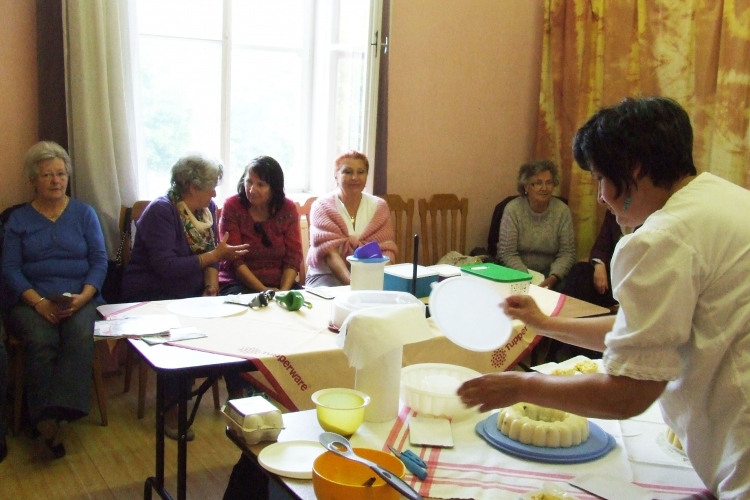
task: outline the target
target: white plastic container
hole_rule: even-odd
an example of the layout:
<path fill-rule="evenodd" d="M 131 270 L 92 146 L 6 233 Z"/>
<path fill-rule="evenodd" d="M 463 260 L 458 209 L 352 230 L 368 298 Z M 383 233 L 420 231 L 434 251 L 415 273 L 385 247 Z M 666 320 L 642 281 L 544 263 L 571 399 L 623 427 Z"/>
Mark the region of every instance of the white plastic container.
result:
<path fill-rule="evenodd" d="M 420 304 L 424 309 L 424 304 L 411 294 L 405 292 L 387 291 L 354 291 L 340 295 L 333 300 L 331 304 L 331 315 L 330 322 L 335 328 L 340 328 L 348 316 L 354 311 L 377 306 L 405 304 Z"/>
<path fill-rule="evenodd" d="M 353 256 L 349 256 L 345 259 L 351 264 L 351 290 L 383 290 L 384 286 L 384 272 L 385 266 L 390 259 L 386 257 L 360 259 Z"/>
<path fill-rule="evenodd" d="M 437 265 L 428 266 L 427 269 L 438 272 L 438 281 L 442 281 L 452 277 L 456 277 L 461 275 L 461 269 L 460 267 L 447 264 L 435 264 Z"/>
<path fill-rule="evenodd" d="M 467 408 L 461 401 L 455 390 L 464 382 L 482 375 L 478 372 L 468 368 L 455 365 L 435 363 L 414 364 L 401 369 L 401 387 L 400 394 L 402 402 L 420 415 L 425 415 L 460 420 L 476 412 L 475 408 Z"/>
<path fill-rule="evenodd" d="M 262 441 L 275 441 L 283 427 L 283 422 L 280 410 L 260 395 L 251 397 L 231 400 L 222 408 L 222 413 L 228 424 L 236 434 L 241 435 L 249 446 Z"/>

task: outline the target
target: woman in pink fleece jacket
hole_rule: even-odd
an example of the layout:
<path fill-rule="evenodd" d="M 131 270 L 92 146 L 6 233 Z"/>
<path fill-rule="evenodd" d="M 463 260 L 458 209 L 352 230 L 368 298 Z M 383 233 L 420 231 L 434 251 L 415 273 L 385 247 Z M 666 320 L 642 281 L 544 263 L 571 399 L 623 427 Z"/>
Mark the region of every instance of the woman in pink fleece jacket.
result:
<path fill-rule="evenodd" d="M 351 151 L 336 158 L 334 175 L 338 188 L 331 193 L 318 198 L 312 205 L 310 216 L 310 232 L 311 244 L 307 257 L 307 270 L 306 287 L 350 285 L 351 274 L 346 257 L 352 254 L 357 247 L 373 241 L 378 242 L 383 254 L 393 260 L 397 251 L 388 205 L 384 200 L 363 192 L 369 171 L 369 163 L 366 156 L 356 151 Z"/>

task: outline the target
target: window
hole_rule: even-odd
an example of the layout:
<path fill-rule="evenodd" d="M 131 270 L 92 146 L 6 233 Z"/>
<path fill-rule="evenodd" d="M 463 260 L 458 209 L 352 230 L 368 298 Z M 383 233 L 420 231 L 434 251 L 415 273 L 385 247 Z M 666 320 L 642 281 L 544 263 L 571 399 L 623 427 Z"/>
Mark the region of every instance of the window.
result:
<path fill-rule="evenodd" d="M 376 92 L 377 71 L 367 70 L 375 53 L 369 42 L 375 38 L 380 15 L 379 0 L 137 0 L 138 63 L 134 65 L 138 74 L 139 142 L 145 146 L 146 165 L 141 167 L 140 195 L 149 199 L 162 195 L 168 186 L 170 169 L 178 157 L 195 150 L 222 159 L 225 166 L 224 180 L 217 190 L 219 201 L 234 193 L 244 166 L 255 156 L 268 155 L 277 159 L 284 169 L 286 192 L 307 191 L 322 192 L 333 188 L 332 159 L 345 150 L 356 149 L 372 155 L 374 107 L 370 105 Z"/>

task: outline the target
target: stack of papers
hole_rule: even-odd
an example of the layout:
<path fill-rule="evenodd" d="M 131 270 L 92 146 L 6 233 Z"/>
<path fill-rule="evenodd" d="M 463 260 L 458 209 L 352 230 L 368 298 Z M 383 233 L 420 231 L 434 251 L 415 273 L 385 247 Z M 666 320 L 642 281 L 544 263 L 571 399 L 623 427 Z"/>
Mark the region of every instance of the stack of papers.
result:
<path fill-rule="evenodd" d="M 94 329 L 94 335 L 102 337 L 140 337 L 149 335 L 168 334 L 170 330 L 181 326 L 177 315 L 147 315 L 145 316 L 136 316 L 117 319 L 99 321 L 95 322 Z"/>
<path fill-rule="evenodd" d="M 150 345 L 162 344 L 169 342 L 174 342 L 199 338 L 207 337 L 206 333 L 202 333 L 193 327 L 187 327 L 183 328 L 179 328 L 171 329 L 169 332 L 143 336 L 140 337 L 143 341 Z"/>

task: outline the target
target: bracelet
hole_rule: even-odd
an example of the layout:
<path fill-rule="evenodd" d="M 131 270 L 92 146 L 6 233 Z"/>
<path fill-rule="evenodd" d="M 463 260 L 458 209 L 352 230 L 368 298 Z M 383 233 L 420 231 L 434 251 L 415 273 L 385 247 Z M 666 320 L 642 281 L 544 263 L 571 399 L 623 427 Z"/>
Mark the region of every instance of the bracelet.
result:
<path fill-rule="evenodd" d="M 204 290 L 207 290 L 213 288 L 217 288 L 213 285 L 211 284 L 207 284 L 204 286 Z"/>
<path fill-rule="evenodd" d="M 42 297 L 36 302 L 32 305 L 32 308 L 35 309 L 37 305 L 41 303 L 43 301 L 47 299 L 44 297 Z"/>

